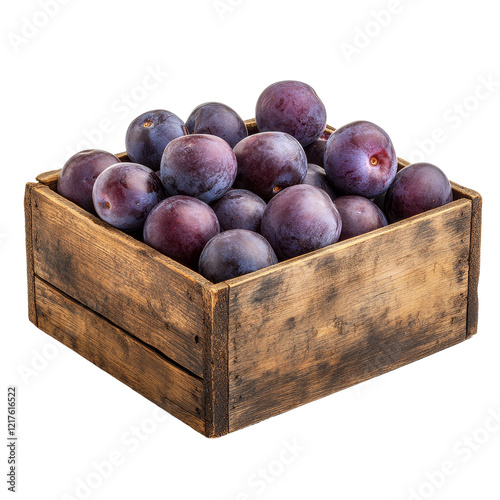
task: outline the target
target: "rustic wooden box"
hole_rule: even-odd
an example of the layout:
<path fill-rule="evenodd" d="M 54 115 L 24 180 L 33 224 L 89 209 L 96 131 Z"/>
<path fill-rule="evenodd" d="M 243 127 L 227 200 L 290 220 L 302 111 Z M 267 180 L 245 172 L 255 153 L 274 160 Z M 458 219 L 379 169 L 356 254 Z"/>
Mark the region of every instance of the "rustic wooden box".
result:
<path fill-rule="evenodd" d="M 25 199 L 29 305 L 29 319 L 38 327 L 209 438 L 221 436 L 384 373 L 461 342 L 476 333 L 478 305 L 477 290 L 479 273 L 481 198 L 478 193 L 453 183 L 454 201 L 442 207 L 251 274 L 216 285 L 137 240 L 112 227 L 57 194 L 56 189 L 58 175 L 58 170 L 37 176 L 38 183 L 27 183 Z M 255 132 L 255 122 L 248 121 L 249 132 Z"/>

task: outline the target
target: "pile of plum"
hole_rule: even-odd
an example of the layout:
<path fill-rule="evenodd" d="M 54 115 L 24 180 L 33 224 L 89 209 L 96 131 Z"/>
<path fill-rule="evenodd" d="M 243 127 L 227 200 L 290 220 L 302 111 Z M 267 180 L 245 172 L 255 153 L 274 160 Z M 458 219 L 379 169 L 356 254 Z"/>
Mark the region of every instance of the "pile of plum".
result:
<path fill-rule="evenodd" d="M 121 162 L 113 154 L 99 150 L 82 151 L 70 158 L 60 173 L 57 190 L 60 194 L 113 226 L 133 235 L 169 257 L 195 270 L 215 283 L 246 274 L 384 226 L 437 207 L 452 201 L 452 189 L 446 176 L 439 168 L 427 163 L 412 164 L 397 172 L 398 161 L 391 139 L 384 130 L 369 121 L 359 121 L 348 124 L 331 133 L 326 130 L 326 109 L 310 85 L 296 81 L 283 81 L 271 85 L 262 92 L 256 106 L 257 133 L 249 135 L 245 123 L 234 110 L 221 103 L 210 102 L 196 107 L 185 123 L 173 113 L 163 110 L 150 111 L 139 116 L 130 124 L 126 136 L 126 149 L 130 162 Z"/>

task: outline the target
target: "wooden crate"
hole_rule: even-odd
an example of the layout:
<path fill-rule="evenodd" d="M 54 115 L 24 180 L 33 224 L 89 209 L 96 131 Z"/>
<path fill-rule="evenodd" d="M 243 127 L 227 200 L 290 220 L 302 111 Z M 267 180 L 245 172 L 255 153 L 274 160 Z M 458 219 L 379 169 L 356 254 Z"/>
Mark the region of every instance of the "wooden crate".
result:
<path fill-rule="evenodd" d="M 35 325 L 207 437 L 221 436 L 384 373 L 461 342 L 476 333 L 478 308 L 477 288 L 479 274 L 481 199 L 478 193 L 453 183 L 454 201 L 445 206 L 242 277 L 215 284 L 102 221 L 57 194 L 58 170 L 37 176 L 37 183 L 27 183 L 25 200 L 29 306 L 29 318 Z M 255 132 L 255 122 L 248 121 L 249 132 Z M 408 164 L 400 159 L 400 168 Z"/>

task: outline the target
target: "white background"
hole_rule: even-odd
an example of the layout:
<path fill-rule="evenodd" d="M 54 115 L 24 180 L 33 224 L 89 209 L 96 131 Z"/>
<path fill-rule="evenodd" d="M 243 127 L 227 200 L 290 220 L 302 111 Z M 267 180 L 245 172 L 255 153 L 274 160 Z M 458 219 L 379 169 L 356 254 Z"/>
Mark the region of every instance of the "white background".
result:
<path fill-rule="evenodd" d="M 498 221 L 500 78 L 498 15 L 491 0 L 468 2 L 419 0 L 321 1 L 221 0 L 217 9 L 212 0 L 173 1 L 51 0 L 51 18 L 45 16 L 38 0 L 4 2 L 1 17 L 1 154 L 3 177 L 0 206 L 2 404 L 6 414 L 6 385 L 17 385 L 19 394 L 18 499 L 35 500 L 79 498 L 132 500 L 137 498 L 206 500 L 287 499 L 400 500 L 430 498 L 443 500 L 500 499 L 500 422 L 494 426 L 490 415 L 500 412 L 500 380 L 498 310 Z M 35 328 L 27 319 L 23 200 L 24 184 L 40 173 L 60 166 L 75 151 L 91 145 L 117 153 L 123 150 L 126 126 L 140 112 L 163 107 L 186 119 L 193 107 L 211 99 L 229 104 L 245 118 L 253 117 L 257 97 L 270 82 L 294 78 L 312 84 L 327 107 L 329 123 L 335 127 L 360 118 L 373 121 L 390 133 L 400 158 L 429 160 L 442 168 L 452 180 L 480 192 L 484 199 L 479 333 L 474 339 L 386 375 L 217 440 L 206 439 L 169 415 L 157 413 L 153 404 Z M 96 465 L 111 458 L 122 457 L 112 470 L 96 472 Z M 144 77 L 154 69 L 159 82 L 143 86 Z M 0 455 L 1 470 L 6 472 L 7 447 Z M 297 447 L 295 455 L 285 454 L 286 444 Z M 446 461 L 453 474 L 438 474 Z M 1 498 L 8 488 L 2 471 Z M 91 481 L 89 492 L 80 484 Z M 138 427 L 142 438 L 132 437 Z"/>

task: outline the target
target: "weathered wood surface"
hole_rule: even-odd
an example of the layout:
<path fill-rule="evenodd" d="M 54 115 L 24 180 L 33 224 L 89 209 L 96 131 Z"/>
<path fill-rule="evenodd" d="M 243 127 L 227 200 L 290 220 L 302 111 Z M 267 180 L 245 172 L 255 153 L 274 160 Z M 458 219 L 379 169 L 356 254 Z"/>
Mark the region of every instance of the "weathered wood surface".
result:
<path fill-rule="evenodd" d="M 41 329 L 162 408 L 200 432 L 204 432 L 205 423 L 203 412 L 203 381 L 171 363 L 157 351 L 150 348 L 89 309 L 71 299 L 37 277 L 35 281 L 38 325 Z"/>
<path fill-rule="evenodd" d="M 473 190 L 460 185 L 454 182 L 450 181 L 453 193 L 454 200 L 461 199 L 467 199 L 471 201 L 471 208 L 472 212 L 471 217 L 470 247 L 469 258 L 469 276 L 467 324 L 467 338 L 477 333 L 479 303 L 478 298 L 478 290 L 480 270 L 480 255 L 481 233 L 482 209 L 482 199 L 479 193 Z M 411 164 L 408 161 L 398 158 L 398 171 Z"/>
<path fill-rule="evenodd" d="M 464 340 L 466 335 L 471 202 L 463 199 L 415 217 L 366 234 L 256 273 L 229 281 L 229 431 L 233 431 L 404 365 Z"/>
<path fill-rule="evenodd" d="M 205 435 L 209 437 L 218 437 L 228 433 L 229 424 L 228 361 L 228 286 L 222 283 L 205 289 L 205 371 L 204 375 L 205 389 L 205 412 L 206 422 Z"/>
<path fill-rule="evenodd" d="M 54 170 L 40 174 L 36 177 L 36 180 L 41 183 L 47 186 L 52 190 L 56 190 L 59 176 L 61 169 L 57 169 L 59 170 Z"/>
<path fill-rule="evenodd" d="M 137 240 L 112 227 L 56 194 L 45 185 L 38 185 L 32 192 L 34 259 L 35 274 L 76 300 L 160 351 L 166 356 L 201 378 L 204 370 L 203 287 L 211 284 L 207 280 Z"/>
<path fill-rule="evenodd" d="M 26 251 L 27 273 L 28 297 L 28 315 L 29 319 L 33 324 L 37 325 L 35 298 L 35 288 L 34 281 L 35 277 L 34 270 L 33 234 L 32 225 L 32 190 L 38 184 L 32 183 L 27 183 L 25 191 L 24 203 L 25 219 L 25 233 Z"/>
<path fill-rule="evenodd" d="M 476 191 L 466 188 L 451 181 L 452 188 L 456 199 L 464 198 L 470 200 L 472 205 L 469 265 L 469 276 L 467 324 L 467 338 L 477 333 L 479 303 L 478 298 L 478 289 L 480 270 L 480 254 L 481 234 L 482 212 L 482 198 Z"/>
<path fill-rule="evenodd" d="M 29 308 L 30 320 L 108 372 L 208 437 L 220 436 L 386 372 L 450 346 L 476 333 L 477 327 L 481 216 L 480 194 L 451 182 L 456 202 L 430 212 L 241 278 L 215 285 L 55 194 L 59 170 L 38 175 L 39 184 L 27 184 L 25 201 Z M 111 355 L 110 343 L 101 354 L 102 337 L 97 327 L 89 341 L 73 328 L 88 328 L 94 320 L 127 357 L 133 344 L 135 368 L 130 372 Z M 145 351 L 150 366 L 167 362 L 173 370 L 154 385 L 152 372 L 146 372 L 144 385 L 142 371 L 137 368 Z M 182 379 L 180 391 L 166 384 L 168 376 Z M 246 121 L 250 134 L 258 131 L 254 120 Z M 125 153 L 120 153 L 120 161 L 130 161 Z M 409 163 L 399 158 L 399 170 Z M 79 318 L 74 326 L 69 314 Z"/>

